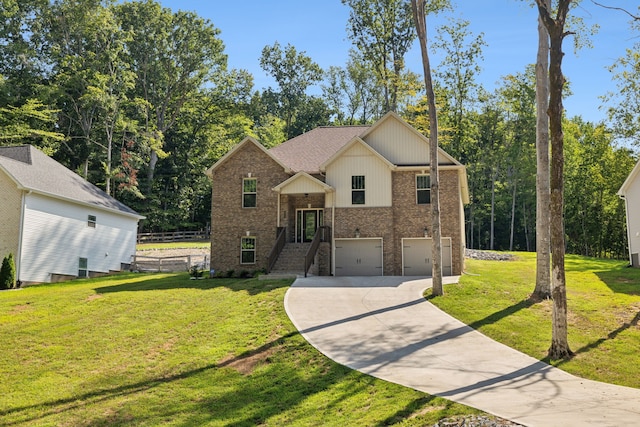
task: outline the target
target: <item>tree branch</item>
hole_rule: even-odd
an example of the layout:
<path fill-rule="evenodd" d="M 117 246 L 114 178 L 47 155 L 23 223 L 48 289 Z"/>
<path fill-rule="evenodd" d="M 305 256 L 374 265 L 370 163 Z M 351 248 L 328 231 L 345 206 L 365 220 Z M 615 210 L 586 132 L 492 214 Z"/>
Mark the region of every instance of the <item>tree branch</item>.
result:
<path fill-rule="evenodd" d="M 609 6 L 604 5 L 599 3 L 594 0 L 591 0 L 594 4 L 600 7 L 607 9 L 621 11 L 625 13 L 630 16 L 633 20 L 640 21 L 640 16 L 634 15 L 625 9 L 624 8 Z"/>

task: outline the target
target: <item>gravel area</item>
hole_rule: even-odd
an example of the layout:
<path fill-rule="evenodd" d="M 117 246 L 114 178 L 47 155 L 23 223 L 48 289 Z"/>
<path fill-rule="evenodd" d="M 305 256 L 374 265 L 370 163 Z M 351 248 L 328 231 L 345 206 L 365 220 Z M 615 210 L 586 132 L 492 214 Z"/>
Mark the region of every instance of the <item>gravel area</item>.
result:
<path fill-rule="evenodd" d="M 481 250 L 469 249 L 465 249 L 465 257 L 468 258 L 482 260 L 504 261 L 508 261 L 516 259 L 515 255 L 500 252 Z"/>
<path fill-rule="evenodd" d="M 511 427 L 520 426 L 522 425 L 507 420 L 496 417 L 478 416 L 469 416 L 467 417 L 457 417 L 444 419 L 435 424 L 434 427 Z"/>

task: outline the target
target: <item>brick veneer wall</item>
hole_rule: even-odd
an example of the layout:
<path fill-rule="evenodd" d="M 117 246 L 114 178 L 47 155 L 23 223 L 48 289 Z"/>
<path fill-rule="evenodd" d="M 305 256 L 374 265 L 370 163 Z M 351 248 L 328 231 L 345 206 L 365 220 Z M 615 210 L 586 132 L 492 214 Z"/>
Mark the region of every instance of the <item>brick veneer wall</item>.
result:
<path fill-rule="evenodd" d="M 424 237 L 424 229 L 426 225 L 431 237 L 431 204 L 417 205 L 416 200 L 415 179 L 416 171 L 393 172 L 392 180 L 394 215 L 394 232 L 395 238 L 393 245 L 397 254 L 394 270 L 402 274 L 402 238 L 413 237 Z M 463 267 L 460 248 L 462 244 L 460 209 L 460 195 L 458 170 L 443 170 L 439 172 L 440 178 L 440 199 L 441 233 L 442 237 L 452 237 L 452 274 L 457 275 L 461 274 Z"/>
<path fill-rule="evenodd" d="M 431 205 L 420 205 L 416 204 L 415 171 L 393 172 L 392 179 L 393 207 L 374 207 L 336 208 L 334 230 L 334 238 L 353 238 L 357 227 L 361 238 L 372 237 L 383 237 L 384 275 L 402 275 L 402 238 L 413 237 L 424 237 L 424 227 L 431 231 Z M 441 233 L 443 237 L 452 237 L 452 275 L 460 275 L 463 269 L 463 261 L 460 248 L 462 244 L 460 208 L 460 196 L 458 171 L 453 170 L 440 171 Z M 325 224 L 331 225 L 331 209 L 325 209 Z"/>
<path fill-rule="evenodd" d="M 267 257 L 275 242 L 277 230 L 278 194 L 271 189 L 290 177 L 280 165 L 252 143 L 247 143 L 212 172 L 211 235 L 211 266 L 218 271 L 236 270 L 234 271 L 266 269 Z M 242 192 L 243 178 L 247 177 L 249 172 L 257 179 L 257 208 L 242 208 Z M 240 264 L 241 238 L 246 235 L 247 230 L 256 240 L 256 264 Z"/>

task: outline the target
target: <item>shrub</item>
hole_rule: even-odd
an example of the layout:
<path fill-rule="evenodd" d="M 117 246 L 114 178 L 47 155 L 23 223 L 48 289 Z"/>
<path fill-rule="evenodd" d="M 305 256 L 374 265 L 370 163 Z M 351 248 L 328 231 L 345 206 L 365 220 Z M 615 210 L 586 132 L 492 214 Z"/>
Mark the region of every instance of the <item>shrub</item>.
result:
<path fill-rule="evenodd" d="M 0 269 L 0 289 L 10 289 L 15 287 L 16 273 L 14 258 L 11 252 L 2 260 L 2 265 Z"/>

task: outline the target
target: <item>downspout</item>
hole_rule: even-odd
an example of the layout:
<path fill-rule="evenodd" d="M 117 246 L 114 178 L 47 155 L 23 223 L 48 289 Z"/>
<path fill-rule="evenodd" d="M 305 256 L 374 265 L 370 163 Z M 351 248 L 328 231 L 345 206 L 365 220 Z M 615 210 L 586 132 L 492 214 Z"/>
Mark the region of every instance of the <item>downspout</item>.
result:
<path fill-rule="evenodd" d="M 278 190 L 277 203 L 277 228 L 280 228 L 281 207 L 281 194 Z"/>

